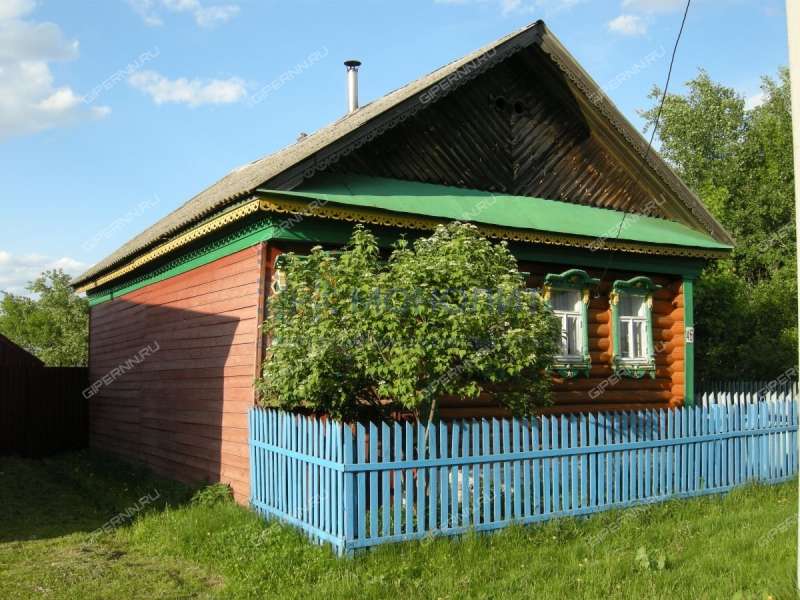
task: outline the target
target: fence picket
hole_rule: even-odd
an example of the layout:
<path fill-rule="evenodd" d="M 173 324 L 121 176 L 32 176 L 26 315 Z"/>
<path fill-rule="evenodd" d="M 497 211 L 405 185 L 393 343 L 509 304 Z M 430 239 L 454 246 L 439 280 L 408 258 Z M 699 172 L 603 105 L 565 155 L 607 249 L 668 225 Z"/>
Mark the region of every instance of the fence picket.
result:
<path fill-rule="evenodd" d="M 482 523 L 486 524 L 492 521 L 490 510 L 490 466 L 489 462 L 483 462 L 482 484 L 483 498 L 483 518 Z M 482 420 L 481 425 L 482 445 L 481 454 L 484 456 L 491 455 L 491 450 L 489 444 L 490 439 L 489 430 L 489 424 L 486 420 Z"/>
<path fill-rule="evenodd" d="M 459 468 L 457 463 L 454 463 L 450 470 L 450 522 L 452 528 L 459 527 Z M 455 420 L 452 424 L 451 441 L 451 459 L 459 458 L 460 438 L 461 431 L 459 422 Z"/>
<path fill-rule="evenodd" d="M 417 531 L 421 533 L 426 530 L 425 518 L 426 514 L 426 474 L 430 474 L 429 483 L 431 490 L 429 512 L 428 529 L 433 530 L 437 529 L 436 516 L 435 488 L 437 475 L 437 471 L 435 467 L 429 469 L 421 468 L 417 470 L 417 498 L 416 503 Z M 424 424 L 420 423 L 417 426 L 417 460 L 423 460 L 427 458 L 436 459 L 436 435 L 435 426 L 431 423 Z"/>
<path fill-rule="evenodd" d="M 470 520 L 470 503 L 471 499 L 470 480 L 471 468 L 465 464 L 461 468 L 461 505 L 462 513 L 461 524 L 463 528 L 469 526 Z M 466 459 L 472 456 L 470 447 L 471 435 L 471 422 L 467 421 L 462 421 L 461 426 L 461 444 L 462 442 L 461 456 Z"/>
<path fill-rule="evenodd" d="M 523 518 L 539 512 L 536 509 L 536 499 L 535 488 L 533 495 L 531 492 L 531 477 L 532 461 L 528 460 L 522 460 L 522 486 L 523 490 L 522 507 L 522 514 Z M 521 421 L 521 441 L 522 453 L 527 454 L 531 449 L 531 420 L 526 418 Z M 538 477 L 534 476 L 534 486 L 538 485 Z M 536 462 L 533 460 L 533 469 L 536 469 Z M 535 432 L 535 419 L 533 427 Z"/>
<path fill-rule="evenodd" d="M 503 482 L 502 486 L 503 494 L 503 520 L 507 521 L 511 519 L 512 495 L 511 482 L 511 464 L 507 461 L 502 464 Z M 502 454 L 508 454 L 511 452 L 510 431 L 508 420 L 504 419 L 501 421 L 502 441 Z"/>
<path fill-rule="evenodd" d="M 572 457 L 566 456 L 562 456 L 561 461 L 561 488 L 562 512 L 567 513 L 570 509 L 571 492 L 570 465 Z M 559 439 L 559 449 L 564 449 L 568 447 L 569 441 L 569 418 L 566 414 L 559 417 L 561 428 Z"/>
<path fill-rule="evenodd" d="M 393 534 L 398 537 L 401 533 L 402 517 L 402 470 L 398 468 L 394 468 L 394 482 L 393 497 L 394 501 L 393 522 Z M 395 421 L 392 426 L 394 438 L 394 454 L 393 459 L 398 462 L 402 460 L 403 443 L 402 430 L 401 425 Z"/>
<path fill-rule="evenodd" d="M 382 535 L 386 536 L 390 535 L 391 505 L 390 472 L 387 468 L 381 471 L 381 501 L 382 523 Z M 391 449 L 390 430 L 387 422 L 381 422 L 381 441 L 382 463 L 387 463 L 391 461 Z"/>
<path fill-rule="evenodd" d="M 550 459 L 546 457 L 541 459 L 542 469 L 542 484 L 543 510 L 546 515 L 552 512 L 551 498 L 552 491 L 551 485 Z M 541 419 L 542 451 L 546 453 L 551 448 L 550 435 L 550 421 L 548 415 L 543 415 Z"/>
<path fill-rule="evenodd" d="M 476 462 L 472 469 L 472 512 L 473 526 L 479 525 L 481 521 L 481 508 L 480 504 L 481 488 L 480 465 Z M 480 439 L 481 427 L 478 421 L 473 420 L 470 424 L 472 432 L 472 436 L 471 452 L 472 456 L 481 456 L 480 443 Z"/>
<path fill-rule="evenodd" d="M 513 466 L 513 519 L 519 519 L 522 515 L 521 465 L 520 461 L 514 461 Z M 520 452 L 521 444 L 520 435 L 521 437 L 520 425 L 520 421 L 515 418 L 512 421 L 512 450 L 515 454 Z"/>
<path fill-rule="evenodd" d="M 441 482 L 440 487 L 440 529 L 446 529 L 449 525 L 449 497 L 450 491 L 448 481 L 448 469 L 443 467 L 440 471 Z M 448 446 L 448 429 L 446 423 L 442 422 L 439 425 L 440 458 L 445 459 L 449 457 Z"/>
<path fill-rule="evenodd" d="M 410 467 L 404 470 L 406 475 L 405 492 L 405 534 L 410 535 L 414 529 L 413 477 L 413 471 Z M 413 425 L 407 421 L 404 425 L 405 448 L 404 457 L 406 461 L 412 461 L 414 457 Z M 418 518 L 425 518 L 421 516 Z"/>
<path fill-rule="evenodd" d="M 611 481 L 611 477 L 607 475 L 608 453 L 604 452 L 597 455 L 598 469 L 598 506 L 604 506 L 608 501 Z M 599 412 L 597 433 L 598 437 L 597 442 L 598 446 L 603 447 L 607 444 L 607 428 L 608 414 Z"/>
<path fill-rule="evenodd" d="M 542 460 L 535 459 L 529 462 L 533 471 L 532 480 L 532 505 L 530 508 L 531 514 L 536 515 L 542 514 L 543 510 L 541 503 L 542 494 L 541 487 L 540 471 Z M 530 428 L 531 442 L 531 450 L 537 451 L 541 449 L 540 442 L 540 433 L 539 422 L 536 417 L 532 417 L 528 424 Z"/>
<path fill-rule="evenodd" d="M 557 514 L 561 509 L 561 503 L 560 492 L 561 488 L 560 469 L 560 460 L 558 457 L 550 458 L 551 464 L 551 475 L 552 511 Z M 551 416 L 551 448 L 560 449 L 559 434 L 559 424 L 560 418 L 557 416 Z"/>

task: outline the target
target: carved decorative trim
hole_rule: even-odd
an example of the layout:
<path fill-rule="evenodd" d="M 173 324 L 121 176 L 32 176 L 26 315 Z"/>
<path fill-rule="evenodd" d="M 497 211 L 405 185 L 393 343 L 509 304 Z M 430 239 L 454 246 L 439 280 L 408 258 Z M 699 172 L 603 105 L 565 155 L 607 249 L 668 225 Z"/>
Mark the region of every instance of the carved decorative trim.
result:
<path fill-rule="evenodd" d="M 565 235 L 532 230 L 514 229 L 477 223 L 474 223 L 478 230 L 487 237 L 504 240 L 577 247 L 595 250 L 618 250 L 628 252 L 655 255 L 712 258 L 722 258 L 728 255 L 728 251 L 686 247 L 649 245 L 640 243 Z M 434 230 L 438 225 L 449 222 L 445 219 L 387 212 L 376 209 L 338 206 L 328 203 L 324 205 L 310 203 L 303 200 L 278 198 L 261 198 L 261 210 L 282 214 L 291 214 L 392 227 L 420 230 Z"/>
<path fill-rule="evenodd" d="M 95 279 L 77 288 L 78 293 L 99 287 L 167 254 L 190 243 L 199 239 L 249 215 L 256 213 L 259 209 L 259 200 L 252 200 L 246 203 L 202 224 L 138 257 L 121 267 Z"/>

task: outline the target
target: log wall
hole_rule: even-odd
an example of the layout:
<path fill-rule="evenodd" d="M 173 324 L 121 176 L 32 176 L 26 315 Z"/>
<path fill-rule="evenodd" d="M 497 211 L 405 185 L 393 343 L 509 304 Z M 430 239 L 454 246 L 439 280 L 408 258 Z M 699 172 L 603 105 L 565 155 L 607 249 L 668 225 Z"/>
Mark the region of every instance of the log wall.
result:
<path fill-rule="evenodd" d="M 603 270 L 585 268 L 592 277 L 602 278 L 598 297 L 591 297 L 588 314 L 589 344 L 592 366 L 589 378 L 581 376 L 569 379 L 553 378 L 553 406 L 543 412 L 570 412 L 591 408 L 597 410 L 628 410 L 682 405 L 684 398 L 684 304 L 681 278 L 637 272 L 609 271 L 603 275 Z M 613 281 L 619 279 L 626 280 L 638 275 L 646 275 L 664 287 L 653 295 L 653 331 L 656 360 L 656 378 L 646 376 L 640 379 L 614 376 L 611 366 L 612 341 L 609 296 Z M 453 399 L 444 402 L 440 413 L 445 418 L 508 416 L 508 412 L 499 407 L 488 394 L 467 403 Z M 528 286 L 540 288 L 546 274 L 563 272 L 577 266 L 527 262 L 520 262 L 520 270 L 531 273 Z"/>

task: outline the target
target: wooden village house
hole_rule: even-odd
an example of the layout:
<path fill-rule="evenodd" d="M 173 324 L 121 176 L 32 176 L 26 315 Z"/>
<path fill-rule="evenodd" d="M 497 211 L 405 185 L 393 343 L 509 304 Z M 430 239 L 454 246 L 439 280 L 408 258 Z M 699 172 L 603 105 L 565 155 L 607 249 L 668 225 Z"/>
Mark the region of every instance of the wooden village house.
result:
<path fill-rule="evenodd" d="M 278 255 L 289 250 L 304 252 L 317 243 L 333 248 L 346 242 L 355 223 L 364 223 L 387 244 L 403 233 L 425 234 L 441 223 L 456 220 L 473 222 L 490 240 L 506 240 L 530 278 L 530 286 L 542 289 L 562 324 L 563 345 L 553 375 L 555 410 L 613 409 L 674 406 L 693 403 L 693 282 L 707 261 L 727 255 L 733 239 L 657 154 L 540 20 L 359 108 L 352 92 L 350 111 L 339 120 L 284 149 L 234 170 L 78 277 L 73 284 L 91 299 L 90 382 L 101 381 L 91 398 L 91 445 L 143 462 L 159 472 L 180 479 L 230 482 L 240 502 L 249 498 L 247 411 L 255 402 L 253 385 L 265 349 L 260 329 Z M 465 404 L 445 403 L 440 410 L 443 418 L 502 414 L 489 399 Z M 148 358 L 107 384 L 104 375 L 149 348 Z M 348 61 L 351 93 L 358 63 Z"/>

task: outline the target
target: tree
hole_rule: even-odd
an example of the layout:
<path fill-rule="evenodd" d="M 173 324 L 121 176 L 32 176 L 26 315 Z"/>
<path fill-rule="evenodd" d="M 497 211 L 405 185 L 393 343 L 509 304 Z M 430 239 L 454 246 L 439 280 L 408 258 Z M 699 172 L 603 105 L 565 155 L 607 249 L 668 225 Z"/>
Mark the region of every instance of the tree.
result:
<path fill-rule="evenodd" d="M 730 259 L 711 264 L 698 281 L 696 307 L 698 374 L 699 379 L 732 378 L 770 379 L 795 365 L 797 340 L 792 141 L 788 69 L 780 69 L 777 80 L 763 77 L 761 105 L 746 109 L 744 99 L 733 89 L 712 81 L 704 70 L 687 83 L 688 91 L 685 95 L 669 94 L 665 100 L 658 132 L 663 155 L 735 238 L 736 246 Z M 657 112 L 657 105 L 641 113 L 652 128 Z M 650 97 L 655 100 L 660 99 L 661 91 L 655 88 Z"/>
<path fill-rule="evenodd" d="M 506 244 L 493 244 L 481 237 L 472 225 L 456 224 L 439 227 L 432 236 L 411 243 L 400 239 L 386 261 L 382 260 L 376 238 L 363 227 L 357 226 L 345 251 L 333 254 L 314 247 L 308 257 L 284 254 L 285 289 L 271 297 L 265 327 L 272 341 L 258 387 L 264 402 L 286 408 L 308 407 L 346 418 L 355 417 L 366 408 L 381 411 L 388 405 L 408 409 L 421 417 L 433 417 L 441 396 L 476 397 L 488 386 L 502 389 L 497 398 L 518 415 L 549 401 L 550 379 L 546 372 L 557 349 L 558 325 L 541 297 L 525 288 L 525 280 Z"/>
<path fill-rule="evenodd" d="M 33 297 L 5 293 L 0 303 L 0 333 L 38 357 L 48 366 L 82 366 L 88 363 L 88 301 L 76 295 L 69 284 L 71 278 L 60 269 L 45 272 L 27 286 Z"/>

